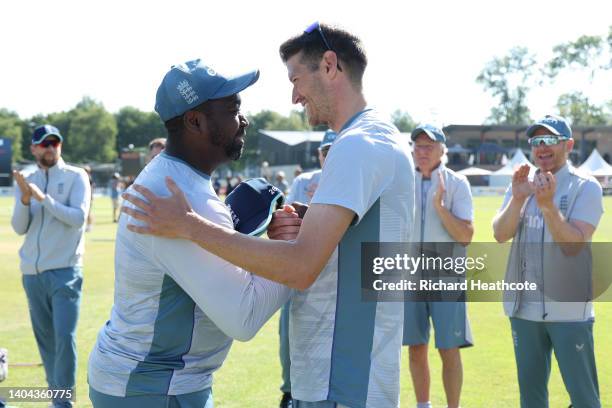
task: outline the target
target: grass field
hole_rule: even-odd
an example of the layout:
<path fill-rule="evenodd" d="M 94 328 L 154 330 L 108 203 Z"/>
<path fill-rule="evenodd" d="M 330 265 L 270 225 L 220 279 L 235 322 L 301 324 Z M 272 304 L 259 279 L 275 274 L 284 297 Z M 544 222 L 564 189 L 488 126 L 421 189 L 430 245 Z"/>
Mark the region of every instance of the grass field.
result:
<path fill-rule="evenodd" d="M 469 311 L 476 346 L 463 351 L 464 379 L 462 407 L 518 407 L 518 387 L 516 382 L 515 365 L 508 320 L 504 317 L 501 303 L 471 303 Z M 97 198 L 94 204 L 95 225 L 93 231 L 87 234 L 82 306 L 78 332 L 79 361 L 77 392 L 77 407 L 91 407 L 87 394 L 86 370 L 88 356 L 99 330 L 108 318 L 113 299 L 113 258 L 115 225 L 111 221 L 110 202 L 109 198 Z M 225 364 L 215 375 L 214 392 L 215 406 L 219 408 L 243 407 L 270 408 L 278 406 L 280 378 L 280 366 L 278 360 L 277 313 L 253 340 L 247 343 L 235 342 Z M 40 362 L 30 324 L 25 296 L 22 287 L 17 253 L 23 239 L 14 234 L 10 226 L 13 199 L 0 197 L 0 346 L 8 349 L 11 362 Z M 612 406 L 612 303 L 597 303 L 596 311 L 595 339 L 599 378 L 603 406 Z M 501 201 L 500 197 L 478 197 L 475 202 L 476 214 L 476 241 L 492 241 L 490 222 Z M 9 387 L 46 386 L 42 367 L 15 367 L 10 370 L 9 379 L 0 385 Z M 435 407 L 445 407 L 439 359 L 432 348 L 430 358 L 432 369 L 432 401 Z M 552 408 L 567 407 L 569 402 L 555 362 L 549 388 Z M 605 198 L 606 212 L 594 240 L 612 242 L 612 198 Z M 407 352 L 403 357 L 401 407 L 411 407 L 415 405 L 407 367 Z M 19 407 L 43 407 L 43 403 L 23 403 Z"/>

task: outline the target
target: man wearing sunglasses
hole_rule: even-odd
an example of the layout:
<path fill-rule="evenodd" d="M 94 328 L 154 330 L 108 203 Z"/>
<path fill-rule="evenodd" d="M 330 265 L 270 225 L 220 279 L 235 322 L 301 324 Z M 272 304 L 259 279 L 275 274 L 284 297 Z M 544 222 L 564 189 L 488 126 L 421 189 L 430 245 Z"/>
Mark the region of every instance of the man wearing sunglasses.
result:
<path fill-rule="evenodd" d="M 49 388 L 67 391 L 54 393 L 67 397 L 53 400 L 55 407 L 72 407 L 69 394 L 74 392 L 77 356 L 75 339 L 81 293 L 85 224 L 90 205 L 90 184 L 87 174 L 83 169 L 67 165 L 61 158 L 63 138 L 58 129 L 49 124 L 35 128 L 32 138 L 31 151 L 37 163 L 37 168 L 27 175 L 14 170 L 14 176 L 17 186 L 14 212 L 12 218 L 12 226 L 17 234 L 26 236 L 19 253 L 23 275 L 23 285 L 27 296 L 32 326 L 43 363 Z"/>
<path fill-rule="evenodd" d="M 551 352 L 554 351 L 567 390 L 573 406 L 595 408 L 600 406 L 593 337 L 594 314 L 590 291 L 578 292 L 583 284 L 590 287 L 591 275 L 588 267 L 580 266 L 565 276 L 563 263 L 572 265 L 575 258 L 584 254 L 580 252 L 585 243 L 589 243 L 603 213 L 602 188 L 594 178 L 580 174 L 567 160 L 574 146 L 570 127 L 564 118 L 548 115 L 529 126 L 526 132 L 531 148 L 531 157 L 538 170 L 532 178 L 529 174 L 529 166 L 524 165 L 516 170 L 502 206 L 493 222 L 494 236 L 499 243 L 513 239 L 505 280 L 510 281 L 529 281 L 538 284 L 538 291 L 505 292 L 504 297 L 505 312 L 510 318 L 517 368 L 522 408 L 548 407 L 547 384 L 551 367 Z M 575 283 L 561 297 L 555 288 L 567 289 L 568 279 L 575 279 Z"/>
<path fill-rule="evenodd" d="M 182 192 L 169 180 L 173 195 L 163 199 L 138 185 L 134 188 L 153 204 L 142 203 L 129 195 L 125 197 L 143 210 L 123 207 L 123 211 L 145 224 L 127 226 L 134 232 L 188 239 L 220 257 L 253 273 L 297 289 L 292 299 L 290 322 L 291 385 L 295 408 L 349 407 L 354 408 L 397 408 L 399 404 L 400 359 L 403 321 L 403 304 L 399 302 L 366 301 L 361 297 L 361 244 L 369 242 L 406 242 L 410 240 L 414 211 L 414 166 L 409 151 L 409 141 L 401 136 L 396 127 L 367 106 L 362 89 L 362 78 L 368 62 L 362 44 L 357 37 L 343 30 L 316 23 L 281 45 L 280 53 L 293 87 L 292 102 L 303 106 L 311 126 L 325 124 L 338 134 L 326 159 L 319 184 L 301 225 L 287 225 L 288 231 L 300 226 L 296 239 L 288 241 L 260 239 L 237 234 L 230 228 L 217 225 L 194 213 Z"/>

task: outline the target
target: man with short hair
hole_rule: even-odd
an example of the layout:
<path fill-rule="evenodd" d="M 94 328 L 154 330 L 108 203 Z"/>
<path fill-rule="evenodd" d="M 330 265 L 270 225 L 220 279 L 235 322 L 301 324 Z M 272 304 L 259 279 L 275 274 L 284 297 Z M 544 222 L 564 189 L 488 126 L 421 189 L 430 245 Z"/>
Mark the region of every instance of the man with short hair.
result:
<path fill-rule="evenodd" d="M 89 360 L 90 397 L 95 408 L 145 407 L 149 408 L 174 407 L 213 408 L 212 375 L 223 363 L 234 339 L 245 341 L 253 337 L 261 327 L 288 299 L 290 291 L 287 287 L 250 274 L 186 240 L 173 240 L 136 234 L 125 228 L 133 219 L 122 215 L 117 231 L 115 257 L 115 297 L 110 319 L 102 328 Z M 239 93 L 256 82 L 259 76 L 258 69 L 235 77 L 225 77 L 199 59 L 172 67 L 165 76 L 157 92 L 155 108 L 169 132 L 166 149 L 142 170 L 136 181 L 160 195 L 166 193 L 165 178 L 171 177 L 186 191 L 197 212 L 218 225 L 233 229 L 234 224 L 229 209 L 214 193 L 210 175 L 219 165 L 240 158 L 249 121 L 241 112 L 241 99 Z"/>
<path fill-rule="evenodd" d="M 146 162 L 148 163 L 160 153 L 165 149 L 167 139 L 162 137 L 158 138 L 156 138 L 150 141 L 148 147 L 149 151 Z"/>
<path fill-rule="evenodd" d="M 422 124 L 411 133 L 416 171 L 415 199 L 416 207 L 414 236 L 416 241 L 420 242 L 419 255 L 425 251 L 422 245 L 432 245 L 437 242 L 454 242 L 464 246 L 470 243 L 474 232 L 472 198 L 469 183 L 465 176 L 457 174 L 442 163 L 442 158 L 445 153 L 446 136 L 442 130 L 430 124 Z M 472 337 L 464 301 L 435 301 L 428 299 L 404 302 L 404 333 L 403 344 L 409 346 L 409 364 L 418 408 L 432 408 L 429 398 L 430 384 L 430 376 L 428 360 L 428 348 L 431 320 L 435 331 L 435 342 L 442 361 L 442 375 L 448 408 L 459 408 L 463 372 L 459 348 L 472 346 Z"/>
<path fill-rule="evenodd" d="M 513 239 L 505 277 L 506 282 L 534 282 L 539 289 L 504 293 L 504 307 L 511 324 L 522 408 L 548 407 L 548 392 L 547 387 L 551 366 L 551 354 L 553 350 L 573 408 L 601 408 L 596 368 L 593 336 L 594 314 L 590 284 L 592 277 L 588 260 L 564 274 L 565 265 L 575 265 L 584 253 L 577 252 L 590 241 L 603 213 L 602 187 L 593 177 L 580 174 L 567 160 L 574 146 L 571 128 L 564 118 L 548 114 L 530 126 L 526 132 L 531 148 L 531 157 L 538 170 L 533 177 L 529 176 L 529 165 L 523 165 L 515 171 L 502 206 L 493 222 L 494 236 L 499 243 Z M 560 297 L 555 289 L 569 284 L 569 291 Z M 582 295 L 580 291 L 585 281 L 587 289 Z M 576 278 L 575 284 L 569 283 Z"/>
<path fill-rule="evenodd" d="M 405 242 L 410 240 L 414 209 L 414 168 L 407 140 L 401 137 L 396 127 L 367 106 L 362 90 L 362 78 L 367 62 L 361 41 L 355 36 L 340 29 L 316 23 L 281 45 L 280 53 L 293 86 L 292 102 L 304 106 L 310 125 L 324 124 L 339 134 L 327 156 L 319 184 L 296 238 L 288 241 L 268 240 L 246 236 L 197 215 L 179 188 L 169 180 L 172 197 L 162 198 L 140 186 L 134 188 L 146 197 L 146 202 L 128 194 L 125 198 L 136 204 L 140 210 L 125 207 L 121 209 L 145 224 L 128 226 L 133 232 L 188 239 L 218 256 L 261 276 L 297 289 L 292 299 L 290 322 L 291 383 L 294 407 L 398 408 L 399 402 L 399 373 L 403 320 L 403 304 L 399 302 L 366 301 L 362 299 L 360 254 L 362 242 Z"/>
<path fill-rule="evenodd" d="M 34 130 L 30 149 L 37 163 L 37 168 L 29 174 L 23 174 L 17 171 L 13 172 L 17 187 L 15 191 L 15 204 L 12 220 L 12 226 L 16 233 L 26 237 L 19 252 L 23 277 L 23 284 L 27 297 L 32 325 L 45 370 L 47 382 L 50 389 L 57 390 L 53 403 L 55 407 L 72 407 L 70 394 L 74 393 L 77 361 L 76 332 L 81 295 L 85 224 L 89 210 L 91 197 L 89 179 L 84 169 L 65 164 L 61 156 L 63 138 L 58 129 L 50 125 L 42 125 Z"/>
<path fill-rule="evenodd" d="M 321 169 L 309 172 L 302 173 L 295 178 L 290 189 L 286 202 L 299 210 L 303 204 L 309 204 L 317 188 L 326 157 L 337 135 L 333 130 L 327 130 L 324 134 L 323 138 L 318 149 L 318 158 Z M 283 394 L 280 404 L 280 408 L 289 408 L 292 399 L 291 392 L 290 372 L 289 321 L 289 316 L 291 301 L 288 301 L 282 308 L 279 323 L 280 348 L 279 352 L 280 356 L 282 379 L 283 382 L 280 389 Z"/>

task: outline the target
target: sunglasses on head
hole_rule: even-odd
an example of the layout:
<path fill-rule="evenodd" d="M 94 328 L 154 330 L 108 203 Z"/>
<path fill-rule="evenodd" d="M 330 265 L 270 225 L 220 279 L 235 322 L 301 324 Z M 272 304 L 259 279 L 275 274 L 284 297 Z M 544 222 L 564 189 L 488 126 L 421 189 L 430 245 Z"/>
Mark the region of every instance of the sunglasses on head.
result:
<path fill-rule="evenodd" d="M 57 148 L 60 144 L 61 142 L 57 139 L 46 139 L 41 142 L 38 145 L 44 148 L 48 148 L 50 146 Z"/>
<path fill-rule="evenodd" d="M 547 146 L 557 145 L 562 141 L 568 140 L 569 138 L 563 136 L 549 135 L 543 135 L 539 136 L 535 136 L 529 139 L 529 144 L 533 147 L 539 146 L 543 144 Z"/>
<path fill-rule="evenodd" d="M 338 55 L 338 52 L 334 49 L 331 46 L 327 40 L 327 39 L 318 21 L 316 21 L 307 27 L 304 31 L 305 34 L 309 34 L 315 31 L 319 33 L 322 40 L 327 49 L 328 50 L 332 51 Z M 338 62 L 337 65 L 337 69 L 341 72 L 343 71 L 342 70 Z"/>

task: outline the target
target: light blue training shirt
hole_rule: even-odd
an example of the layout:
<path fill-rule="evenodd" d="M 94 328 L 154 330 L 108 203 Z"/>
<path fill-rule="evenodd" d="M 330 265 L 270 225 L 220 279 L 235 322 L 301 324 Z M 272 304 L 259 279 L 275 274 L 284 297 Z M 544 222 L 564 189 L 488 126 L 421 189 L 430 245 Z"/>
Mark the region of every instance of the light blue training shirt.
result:
<path fill-rule="evenodd" d="M 155 395 L 177 395 L 199 391 L 212 386 L 212 373 L 220 367 L 227 355 L 233 338 L 245 341 L 253 337 L 259 329 L 289 298 L 290 290 L 284 286 L 251 274 L 204 250 L 196 244 L 186 240 L 162 238 L 130 232 L 125 225 L 140 223 L 123 213 L 117 230 L 115 256 L 115 285 L 114 302 L 110 319 L 101 330 L 89 360 L 88 379 L 90 386 L 101 393 L 116 396 Z M 209 176 L 199 172 L 177 158 L 161 153 L 141 172 L 135 182 L 146 187 L 157 195 L 169 196 L 164 177 L 169 175 L 185 193 L 194 210 L 203 217 L 220 225 L 234 229 L 228 208 L 215 194 Z M 130 188 L 129 193 L 140 195 Z"/>
<path fill-rule="evenodd" d="M 400 357 L 403 325 L 403 304 L 399 302 L 366 302 L 361 299 L 361 244 L 367 242 L 409 242 L 414 218 L 414 194 L 415 173 L 407 139 L 401 136 L 395 126 L 383 120 L 372 110 L 368 109 L 357 114 L 344 126 L 328 153 L 319 184 L 311 203 L 335 205 L 349 209 L 355 213 L 354 223 L 346 232 L 333 255 L 311 288 L 293 295 L 290 317 L 290 341 L 292 394 L 295 399 L 305 401 L 332 401 L 353 408 L 396 408 L 399 404 Z"/>
<path fill-rule="evenodd" d="M 309 204 L 313 197 L 316 190 L 317 189 L 321 174 L 321 170 L 314 170 L 316 171 L 306 172 L 301 174 L 295 178 L 290 189 L 286 202 L 290 204 L 294 202 L 299 202 L 303 204 Z"/>

